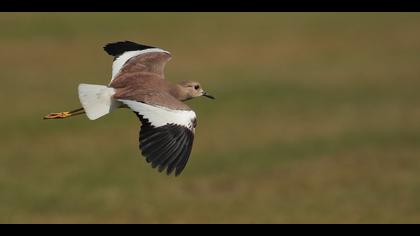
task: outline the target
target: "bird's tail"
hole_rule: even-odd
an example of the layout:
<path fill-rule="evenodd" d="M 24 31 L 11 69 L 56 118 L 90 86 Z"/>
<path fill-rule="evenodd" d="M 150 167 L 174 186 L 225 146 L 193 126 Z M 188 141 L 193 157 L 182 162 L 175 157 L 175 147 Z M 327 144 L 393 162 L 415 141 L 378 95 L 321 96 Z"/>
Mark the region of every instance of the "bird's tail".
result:
<path fill-rule="evenodd" d="M 81 84 L 78 86 L 79 99 L 87 115 L 90 120 L 94 120 L 99 118 L 109 113 L 119 106 L 118 101 L 113 100 L 112 97 L 115 93 L 114 89 L 103 85 Z"/>

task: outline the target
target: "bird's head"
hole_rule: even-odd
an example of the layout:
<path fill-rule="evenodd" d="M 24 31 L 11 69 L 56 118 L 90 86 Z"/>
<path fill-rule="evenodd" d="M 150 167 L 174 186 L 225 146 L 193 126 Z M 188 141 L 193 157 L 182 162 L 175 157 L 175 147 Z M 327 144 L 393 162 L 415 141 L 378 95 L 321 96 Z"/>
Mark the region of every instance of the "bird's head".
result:
<path fill-rule="evenodd" d="M 192 98 L 197 97 L 204 96 L 211 99 L 215 99 L 214 97 L 210 95 L 205 91 L 204 91 L 199 82 L 193 81 L 183 81 L 179 83 L 179 86 L 181 86 L 182 91 L 184 99 L 182 100 L 188 100 Z"/>

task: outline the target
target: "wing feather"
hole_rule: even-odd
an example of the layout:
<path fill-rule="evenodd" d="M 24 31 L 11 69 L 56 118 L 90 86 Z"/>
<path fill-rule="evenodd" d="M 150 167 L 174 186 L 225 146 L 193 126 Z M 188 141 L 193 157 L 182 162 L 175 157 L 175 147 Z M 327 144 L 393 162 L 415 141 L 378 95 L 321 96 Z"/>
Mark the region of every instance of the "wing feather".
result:
<path fill-rule="evenodd" d="M 135 101 L 118 99 L 125 104 L 136 113 L 142 124 L 139 134 L 139 145 L 142 154 L 145 158 L 147 162 L 151 164 L 152 168 L 158 167 L 159 173 L 165 170 L 169 176 L 175 170 L 176 177 L 183 171 L 191 153 L 193 144 L 196 119 L 195 113 L 191 110 L 173 110 L 166 108 Z"/>
<path fill-rule="evenodd" d="M 128 41 L 123 41 L 121 42 L 109 43 L 103 49 L 110 55 L 114 56 L 114 59 L 112 67 L 112 78 L 110 84 L 119 77 L 125 74 L 141 72 L 147 72 L 157 74 L 160 78 L 164 78 L 164 69 L 166 62 L 171 59 L 171 55 L 168 51 L 158 48 L 151 46 L 143 45 Z"/>

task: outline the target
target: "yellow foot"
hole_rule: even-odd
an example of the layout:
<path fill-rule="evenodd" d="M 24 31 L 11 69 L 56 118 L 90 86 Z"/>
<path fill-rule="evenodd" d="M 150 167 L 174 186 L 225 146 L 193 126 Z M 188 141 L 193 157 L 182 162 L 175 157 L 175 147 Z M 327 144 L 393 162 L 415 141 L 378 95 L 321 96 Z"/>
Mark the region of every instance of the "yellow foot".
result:
<path fill-rule="evenodd" d="M 59 119 L 66 118 L 71 116 L 71 113 L 69 112 L 61 112 L 57 113 L 51 113 L 45 116 L 44 115 L 44 119 Z"/>

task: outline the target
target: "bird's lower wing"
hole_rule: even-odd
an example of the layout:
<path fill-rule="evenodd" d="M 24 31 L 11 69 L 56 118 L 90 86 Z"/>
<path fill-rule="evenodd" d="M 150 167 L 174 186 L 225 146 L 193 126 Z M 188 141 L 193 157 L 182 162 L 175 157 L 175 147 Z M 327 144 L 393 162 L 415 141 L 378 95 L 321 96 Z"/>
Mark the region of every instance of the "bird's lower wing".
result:
<path fill-rule="evenodd" d="M 188 161 L 192 148 L 194 137 L 194 133 L 196 121 L 196 116 L 193 110 L 174 110 L 159 106 L 155 106 L 136 101 L 119 99 L 119 101 L 125 104 L 136 113 L 142 124 L 139 137 L 140 147 L 141 151 L 147 162 L 152 164 L 153 169 L 157 167 L 160 172 L 166 169 L 169 176 L 174 170 L 177 177 L 184 169 Z"/>

